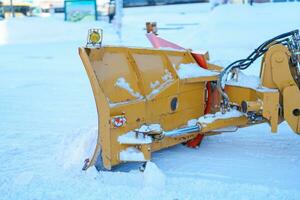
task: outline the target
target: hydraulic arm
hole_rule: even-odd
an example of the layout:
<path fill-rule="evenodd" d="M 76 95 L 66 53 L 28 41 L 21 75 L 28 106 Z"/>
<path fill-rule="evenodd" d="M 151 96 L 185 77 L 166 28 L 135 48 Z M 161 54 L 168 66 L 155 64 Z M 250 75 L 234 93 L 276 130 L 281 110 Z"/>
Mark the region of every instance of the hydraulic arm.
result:
<path fill-rule="evenodd" d="M 295 30 L 278 36 L 265 42 L 261 45 L 251 54 L 247 58 L 236 61 L 231 64 L 223 70 L 219 77 L 218 84 L 218 88 L 222 96 L 222 106 L 225 108 L 229 106 L 228 104 L 238 104 L 243 112 L 253 116 L 259 116 L 261 115 L 271 123 L 272 128 L 272 132 L 276 132 L 278 121 L 286 120 L 295 133 L 300 134 L 300 75 L 299 70 L 300 56 L 300 42 L 299 31 Z M 261 62 L 260 82 L 256 91 L 256 97 L 250 96 L 250 98 L 238 98 L 244 91 L 243 89 L 235 90 L 229 85 L 237 85 L 232 81 L 228 81 L 228 79 L 238 79 L 238 74 L 240 70 L 245 70 L 258 58 L 263 55 L 262 64 Z M 230 82 L 232 84 L 228 84 L 228 92 L 226 92 L 226 82 Z M 241 86 L 247 87 L 247 84 Z M 244 93 L 245 97 L 249 97 Z M 273 89 L 273 93 L 271 90 L 267 89 Z"/>

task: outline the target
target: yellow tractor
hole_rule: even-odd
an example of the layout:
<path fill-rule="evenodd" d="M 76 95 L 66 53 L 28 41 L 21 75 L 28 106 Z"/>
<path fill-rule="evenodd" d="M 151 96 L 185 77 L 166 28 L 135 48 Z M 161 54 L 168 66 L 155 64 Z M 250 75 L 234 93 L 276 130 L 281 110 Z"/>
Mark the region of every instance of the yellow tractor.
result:
<path fill-rule="evenodd" d="M 102 30 L 96 29 L 90 30 L 87 46 L 78 49 L 80 56 L 90 81 L 96 102 L 98 114 L 98 138 L 93 156 L 85 162 L 84 170 L 94 165 L 99 170 L 110 170 L 121 163 L 128 162 L 145 162 L 150 160 L 153 152 L 182 143 L 192 147 L 198 146 L 203 137 L 230 131 L 235 131 L 239 128 L 262 123 L 269 123 L 272 132 L 276 132 L 278 124 L 285 120 L 296 134 L 300 134 L 300 75 L 299 71 L 300 55 L 300 39 L 298 30 L 288 32 L 266 41 L 253 51 L 247 58 L 236 61 L 225 68 L 209 63 L 209 57 L 207 52 L 196 52 L 181 47 L 158 36 L 148 24 L 147 29 L 147 36 L 155 48 L 139 48 L 116 46 L 101 46 Z M 255 77 L 248 76 L 241 72 L 248 67 L 263 55 L 261 64 L 260 77 Z"/>

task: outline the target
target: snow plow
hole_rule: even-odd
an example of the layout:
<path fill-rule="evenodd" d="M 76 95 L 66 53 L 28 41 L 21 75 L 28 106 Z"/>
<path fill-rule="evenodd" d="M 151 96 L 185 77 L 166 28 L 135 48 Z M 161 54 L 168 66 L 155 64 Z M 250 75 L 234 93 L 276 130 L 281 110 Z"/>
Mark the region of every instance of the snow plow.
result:
<path fill-rule="evenodd" d="M 198 146 L 203 137 L 228 132 L 235 131 L 239 128 L 261 123 L 269 123 L 272 132 L 276 132 L 279 123 L 286 120 L 295 133 L 300 134 L 300 75 L 299 70 L 300 56 L 300 39 L 298 30 L 282 34 L 265 42 L 246 58 L 234 62 L 225 68 L 209 63 L 209 57 L 207 52 L 196 52 L 182 47 L 159 37 L 150 30 L 146 35 L 155 48 L 141 48 L 114 46 L 101 46 L 101 31 L 94 29 L 89 34 L 87 47 L 79 48 L 79 54 L 89 78 L 95 99 L 98 115 L 98 138 L 93 156 L 85 162 L 84 170 L 94 165 L 99 170 L 110 170 L 121 163 L 128 162 L 145 162 L 150 160 L 153 152 L 182 143 L 192 147 Z M 247 76 L 240 71 L 248 68 L 256 60 L 262 56 L 260 77 Z"/>

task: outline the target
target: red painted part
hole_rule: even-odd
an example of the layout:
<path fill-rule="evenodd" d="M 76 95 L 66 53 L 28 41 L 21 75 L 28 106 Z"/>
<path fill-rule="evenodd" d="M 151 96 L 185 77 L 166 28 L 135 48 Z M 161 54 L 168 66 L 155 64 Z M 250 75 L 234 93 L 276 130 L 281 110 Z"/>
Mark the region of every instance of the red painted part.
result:
<path fill-rule="evenodd" d="M 205 69 L 208 69 L 208 66 L 206 61 L 204 55 L 195 53 L 192 52 L 192 54 L 194 58 L 199 65 L 201 67 Z M 206 114 L 210 112 L 211 102 L 211 93 L 210 82 L 207 82 L 206 89 L 207 87 L 207 96 L 206 105 L 205 109 L 204 114 Z"/>
<path fill-rule="evenodd" d="M 146 34 L 146 35 L 148 39 L 151 43 L 154 48 L 170 48 L 180 50 L 185 50 L 185 48 L 161 38 L 156 35 L 152 33 L 151 33 Z M 196 53 L 192 53 L 192 55 L 200 67 L 206 69 L 208 68 L 206 60 L 204 56 L 204 55 Z M 186 145 L 189 147 L 194 148 L 200 145 L 204 137 L 204 135 L 202 134 L 198 134 L 195 138 L 189 141 L 188 141 Z M 206 105 L 205 109 L 204 114 L 206 114 L 210 112 L 211 100 L 211 93 L 210 82 L 207 82 L 207 86 L 206 84 L 207 90 L 207 96 Z"/>
<path fill-rule="evenodd" d="M 201 143 L 204 137 L 204 136 L 203 134 L 199 134 L 193 139 L 188 141 L 186 144 L 187 147 L 194 148 L 198 147 Z"/>
<path fill-rule="evenodd" d="M 194 58 L 199 65 L 201 67 L 205 69 L 208 69 L 208 67 L 207 63 L 203 54 L 195 53 L 191 52 L 193 53 L 191 53 Z"/>
<path fill-rule="evenodd" d="M 152 33 L 147 33 L 146 35 L 148 39 L 151 43 L 153 47 L 158 48 L 171 48 L 181 50 L 182 50 L 186 49 L 176 44 L 166 40 Z M 204 55 L 197 53 L 193 53 L 192 51 L 192 55 L 196 61 L 199 65 L 201 67 L 205 69 L 207 69 L 208 68 L 206 60 L 204 56 Z M 206 88 L 207 86 L 207 96 L 206 107 L 204 113 L 205 114 L 209 113 L 210 112 L 211 98 L 211 88 L 209 87 L 210 83 L 208 81 Z"/>
<path fill-rule="evenodd" d="M 195 53 L 192 52 L 192 55 L 200 67 L 207 69 L 208 68 L 207 63 L 204 57 L 204 55 Z M 186 145 L 191 148 L 194 148 L 200 145 L 204 137 L 204 135 L 202 134 L 198 134 L 195 138 L 189 141 L 188 141 Z M 210 112 L 211 100 L 211 93 L 210 82 L 207 82 L 206 86 L 207 90 L 207 95 L 206 106 L 204 112 L 204 114 L 206 114 Z"/>
<path fill-rule="evenodd" d="M 201 67 L 205 69 L 208 69 L 208 66 L 206 61 L 204 57 L 204 55 L 193 53 L 192 54 L 193 56 L 199 65 Z M 207 96 L 206 105 L 205 109 L 204 114 L 206 114 L 210 112 L 211 98 L 211 93 L 210 82 L 207 82 L 206 86 L 207 90 Z"/>
<path fill-rule="evenodd" d="M 152 33 L 147 33 L 146 36 L 151 43 L 154 48 L 170 48 L 180 50 L 184 50 L 186 49 L 174 43 L 168 41 Z"/>

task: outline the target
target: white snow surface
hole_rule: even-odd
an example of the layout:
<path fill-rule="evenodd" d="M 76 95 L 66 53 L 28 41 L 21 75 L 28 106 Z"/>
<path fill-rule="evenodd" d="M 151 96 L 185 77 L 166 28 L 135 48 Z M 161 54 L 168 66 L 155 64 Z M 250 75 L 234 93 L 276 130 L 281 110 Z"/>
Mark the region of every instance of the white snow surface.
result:
<path fill-rule="evenodd" d="M 131 131 L 127 133 L 118 137 L 118 142 L 121 144 L 147 144 L 152 143 L 152 138 L 146 135 L 140 134 L 141 133 L 136 134 L 136 132 L 132 131 Z"/>
<path fill-rule="evenodd" d="M 150 83 L 150 87 L 153 89 L 147 96 L 146 95 L 147 99 L 149 99 L 160 92 L 160 91 L 166 87 L 172 82 L 173 78 L 171 72 L 166 69 L 165 69 L 164 73 L 161 78 L 162 79 L 162 83 L 159 83 L 161 82 L 157 80 L 155 81 Z"/>
<path fill-rule="evenodd" d="M 144 178 L 144 187 L 150 187 L 156 190 L 161 190 L 165 189 L 166 179 L 165 175 L 164 174 L 155 163 L 149 161 L 146 163 L 146 167 L 144 173 L 143 172 Z"/>
<path fill-rule="evenodd" d="M 59 159 L 64 160 L 63 165 L 64 169 L 69 169 L 72 167 L 77 167 L 76 164 L 81 163 L 83 158 L 91 160 L 92 157 L 97 143 L 98 134 L 98 130 L 97 128 L 93 128 L 89 130 L 80 130 L 76 135 L 76 137 L 66 141 L 64 140 L 62 145 L 66 147 L 63 149 Z"/>
<path fill-rule="evenodd" d="M 156 81 L 150 83 L 150 87 L 153 89 L 154 89 L 160 85 L 160 81 L 156 80 Z"/>
<path fill-rule="evenodd" d="M 193 78 L 209 76 L 214 76 L 218 74 L 219 73 L 209 70 L 199 67 L 199 65 L 195 63 L 190 63 L 188 64 L 180 64 L 177 71 L 178 75 L 181 78 L 179 79 Z"/>
<path fill-rule="evenodd" d="M 162 128 L 160 124 L 150 124 L 148 125 L 143 125 L 139 128 L 135 130 L 135 131 L 143 133 L 146 133 L 154 131 L 155 132 L 161 132 L 162 130 Z"/>
<path fill-rule="evenodd" d="M 224 66 L 236 60 L 244 58 L 263 42 L 281 33 L 300 28 L 300 2 L 270 3 L 249 5 L 231 5 L 219 6 L 211 12 L 209 4 L 188 4 L 124 9 L 122 40 L 119 39 L 112 26 L 105 22 L 85 22 L 71 23 L 63 21 L 63 16 L 59 14 L 49 18 L 19 18 L 0 21 L 0 195 L 0 200 L 49 199 L 179 199 L 228 199 L 232 200 L 243 199 L 300 199 L 300 137 L 294 133 L 285 122 L 280 124 L 278 134 L 271 134 L 269 125 L 263 124 L 241 129 L 234 133 L 228 133 L 204 138 L 199 149 L 191 149 L 180 145 L 154 153 L 151 158 L 160 172 L 153 167 L 149 167 L 144 173 L 137 171 L 139 164 L 125 164 L 118 167 L 112 172 L 97 172 L 93 167 L 82 173 L 83 160 L 93 151 L 92 144 L 95 130 L 98 120 L 92 89 L 77 52 L 77 47 L 85 45 L 88 28 L 100 27 L 104 29 L 104 44 L 116 44 L 136 46 L 150 46 L 144 35 L 145 21 L 158 21 L 158 27 L 165 27 L 169 29 L 159 29 L 160 36 L 188 48 L 209 50 L 211 62 Z M 260 69 L 260 64 L 259 60 L 243 73 L 258 76 Z M 163 186 L 155 189 L 155 184 Z M 157 177 L 158 183 L 152 177 Z"/>
<path fill-rule="evenodd" d="M 246 115 L 245 114 L 239 111 L 234 109 L 230 109 L 224 113 L 220 112 L 220 111 L 213 114 L 207 114 L 198 118 L 199 119 L 192 119 L 187 122 L 187 126 L 194 126 L 198 123 L 203 124 L 201 125 L 209 124 L 217 120 L 222 119 L 235 118 L 240 117 L 244 115 Z"/>
<path fill-rule="evenodd" d="M 225 82 L 226 85 L 237 86 L 239 86 L 253 89 L 258 91 L 267 92 L 276 92 L 279 90 L 267 88 L 262 86 L 260 78 L 257 76 L 251 75 L 247 75 L 240 71 L 239 71 L 237 75 L 237 77 L 231 79 Z"/>
<path fill-rule="evenodd" d="M 115 84 L 117 86 L 125 90 L 131 94 L 133 96 L 140 99 L 140 98 L 144 98 L 143 97 L 139 92 L 136 92 L 131 88 L 130 84 L 126 81 L 124 77 L 120 77 L 122 78 L 118 78 Z"/>
<path fill-rule="evenodd" d="M 234 109 L 231 109 L 223 113 L 220 111 L 213 114 L 207 114 L 203 116 L 198 119 L 198 122 L 202 124 L 208 124 L 213 122 L 217 120 L 224 119 L 235 118 L 240 117 L 244 115 L 246 115 L 245 114 L 239 111 Z M 190 120 L 189 122 L 191 123 Z"/>
<path fill-rule="evenodd" d="M 196 119 L 192 119 L 188 121 L 187 126 L 195 126 L 198 122 L 198 120 Z"/>
<path fill-rule="evenodd" d="M 165 68 L 165 73 L 162 77 L 162 79 L 165 83 L 166 82 L 173 80 L 173 78 L 171 72 L 166 69 Z"/>
<path fill-rule="evenodd" d="M 129 147 L 126 149 L 121 151 L 120 154 L 120 160 L 123 161 L 145 161 L 144 155 L 141 151 L 134 147 Z"/>

